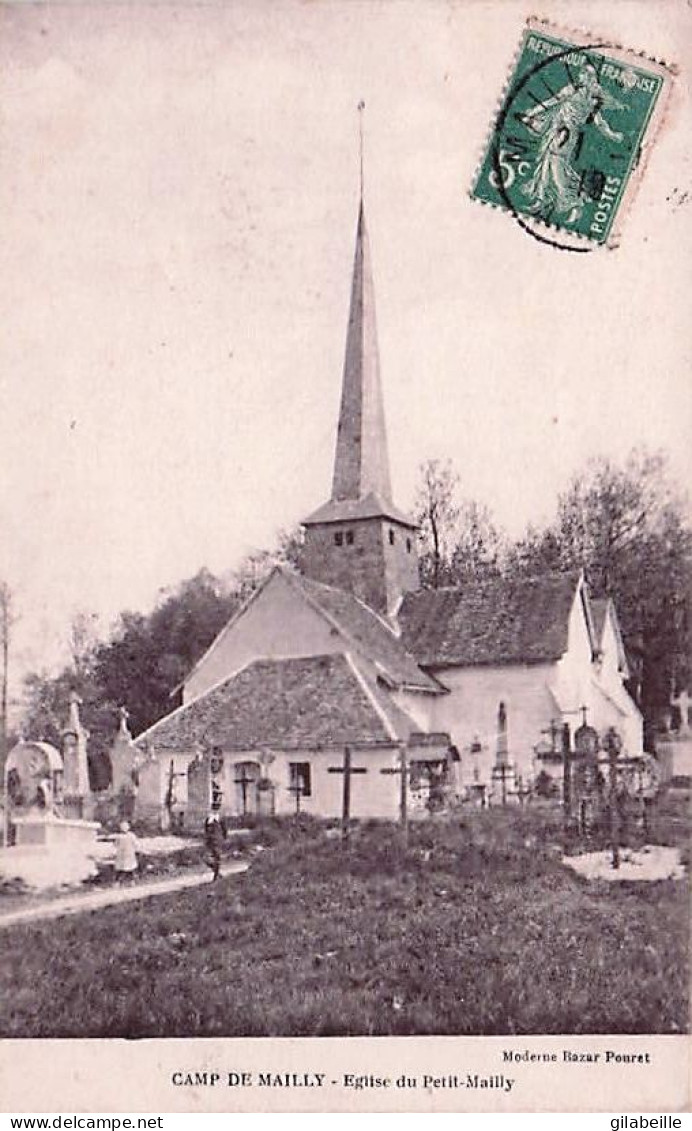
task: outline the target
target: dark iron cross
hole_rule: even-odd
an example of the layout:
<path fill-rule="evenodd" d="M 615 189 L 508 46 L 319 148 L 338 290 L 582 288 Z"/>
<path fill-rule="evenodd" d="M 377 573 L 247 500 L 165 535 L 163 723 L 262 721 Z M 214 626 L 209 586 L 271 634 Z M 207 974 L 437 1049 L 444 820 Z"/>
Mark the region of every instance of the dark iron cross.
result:
<path fill-rule="evenodd" d="M 328 774 L 343 774 L 341 835 L 343 841 L 347 841 L 349 837 L 350 823 L 351 779 L 352 774 L 363 774 L 367 772 L 366 767 L 354 767 L 352 764 L 350 747 L 345 746 L 342 767 L 328 767 Z"/>
<path fill-rule="evenodd" d="M 400 763 L 398 767 L 386 768 L 381 769 L 380 773 L 384 775 L 400 775 L 400 821 L 403 833 L 406 836 L 408 829 L 408 808 L 407 804 L 408 792 L 408 780 L 410 771 L 408 765 L 406 744 L 402 743 L 399 748 Z"/>
<path fill-rule="evenodd" d="M 296 780 L 288 786 L 289 792 L 295 796 L 295 802 L 296 806 L 295 813 L 297 817 L 301 811 L 301 800 L 304 790 L 303 784 L 299 777 Z"/>
<path fill-rule="evenodd" d="M 507 763 L 498 763 L 494 768 L 494 774 L 500 776 L 501 786 L 501 804 L 503 808 L 506 807 L 507 801 L 507 779 L 512 776 L 513 770 Z"/>
<path fill-rule="evenodd" d="M 562 728 L 562 738 L 561 736 L 563 767 L 563 833 L 565 852 L 569 848 L 572 811 L 572 766 L 571 737 L 569 723 L 565 722 Z"/>
<path fill-rule="evenodd" d="M 243 766 L 235 778 L 235 784 L 240 786 L 242 798 L 242 813 L 243 817 L 247 817 L 247 792 L 248 786 L 252 784 L 255 779 L 247 774 L 246 767 Z"/>

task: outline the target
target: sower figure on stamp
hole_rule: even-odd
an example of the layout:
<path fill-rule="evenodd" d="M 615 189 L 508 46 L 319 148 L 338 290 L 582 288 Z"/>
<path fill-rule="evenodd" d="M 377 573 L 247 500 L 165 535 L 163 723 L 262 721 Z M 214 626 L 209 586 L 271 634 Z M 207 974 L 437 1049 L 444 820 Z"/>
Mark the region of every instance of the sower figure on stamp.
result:
<path fill-rule="evenodd" d="M 530 130 L 541 137 L 538 149 L 538 159 L 534 173 L 522 190 L 524 194 L 534 200 L 531 210 L 540 211 L 551 208 L 560 213 L 569 213 L 568 222 L 576 222 L 585 207 L 581 179 L 576 164 L 586 125 L 591 123 L 606 139 L 622 142 L 623 134 L 611 128 L 603 115 L 602 110 L 621 111 L 626 107 L 601 86 L 595 66 L 590 62 L 585 62 L 574 83 L 566 86 L 554 96 L 520 116 L 522 123 Z"/>
<path fill-rule="evenodd" d="M 216 810 L 211 810 L 205 821 L 204 830 L 204 838 L 205 848 L 204 859 L 213 872 L 212 880 L 216 881 L 220 877 L 221 854 L 221 848 L 225 835 L 225 829 Z"/>

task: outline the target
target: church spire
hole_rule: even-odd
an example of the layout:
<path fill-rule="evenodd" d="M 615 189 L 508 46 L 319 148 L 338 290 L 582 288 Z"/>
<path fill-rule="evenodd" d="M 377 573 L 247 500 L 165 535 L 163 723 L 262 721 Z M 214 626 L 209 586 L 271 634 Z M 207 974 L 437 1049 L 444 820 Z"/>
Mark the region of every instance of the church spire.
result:
<path fill-rule="evenodd" d="M 302 561 L 303 572 L 310 578 L 352 592 L 378 612 L 391 616 L 404 592 L 418 588 L 415 523 L 392 503 L 386 430 L 380 374 L 373 277 L 364 208 L 362 102 L 360 107 L 360 198 L 333 478 L 330 499 L 304 520 L 305 536 Z"/>
<path fill-rule="evenodd" d="M 386 503 L 392 501 L 386 431 L 380 375 L 374 291 L 369 243 L 363 201 L 361 196 L 358 220 L 340 409 L 336 447 L 332 494 L 333 501 L 360 500 L 372 495 Z"/>

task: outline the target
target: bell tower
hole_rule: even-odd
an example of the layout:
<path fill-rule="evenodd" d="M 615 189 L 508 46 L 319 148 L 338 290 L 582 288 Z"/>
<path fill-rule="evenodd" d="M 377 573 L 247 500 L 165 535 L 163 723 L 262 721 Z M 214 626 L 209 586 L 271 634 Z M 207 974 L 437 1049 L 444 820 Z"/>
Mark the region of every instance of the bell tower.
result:
<path fill-rule="evenodd" d="M 362 120 L 361 116 L 361 190 L 354 261 L 331 498 L 304 521 L 305 535 L 303 570 L 307 577 L 351 591 L 385 617 L 394 613 L 404 593 L 419 588 L 415 523 L 392 503 L 387 440 L 380 373 L 373 279 L 363 199 L 362 170 Z"/>

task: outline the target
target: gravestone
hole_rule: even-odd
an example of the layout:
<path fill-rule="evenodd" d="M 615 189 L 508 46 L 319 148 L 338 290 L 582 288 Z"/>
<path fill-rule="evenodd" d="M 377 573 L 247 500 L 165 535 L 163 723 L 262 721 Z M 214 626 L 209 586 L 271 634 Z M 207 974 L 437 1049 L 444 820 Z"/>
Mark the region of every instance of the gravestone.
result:
<path fill-rule="evenodd" d="M 119 711 L 120 720 L 118 730 L 111 749 L 112 783 L 113 792 L 117 795 L 125 786 L 129 786 L 134 782 L 139 755 L 128 726 L 128 713 L 125 707 L 121 707 Z"/>
<path fill-rule="evenodd" d="M 603 816 L 605 778 L 599 766 L 599 736 L 595 729 L 584 722 L 574 733 L 574 753 L 572 771 L 572 784 L 580 835 L 591 835 Z"/>
<path fill-rule="evenodd" d="M 5 844 L 46 843 L 45 823 L 55 817 L 62 802 L 63 762 L 59 751 L 49 743 L 20 741 L 9 753 L 5 767 Z"/>
<path fill-rule="evenodd" d="M 96 873 L 94 858 L 98 823 L 63 816 L 63 761 L 59 751 L 48 743 L 20 741 L 9 753 L 5 769 L 5 815 L 4 844 L 0 854 L 0 877 L 7 879 L 19 878 L 32 887 L 43 887 L 78 882 Z"/>
<path fill-rule="evenodd" d="M 85 817 L 91 798 L 88 771 L 87 750 L 88 732 L 82 724 L 79 712 L 81 701 L 75 691 L 70 693 L 68 722 L 62 734 L 62 757 L 64 768 L 63 797 L 63 813 L 65 817 L 81 818 Z"/>
<path fill-rule="evenodd" d="M 510 760 L 509 751 L 507 716 L 505 702 L 500 702 L 498 708 L 496 758 L 491 774 L 492 788 L 491 800 L 493 804 L 500 804 L 504 807 L 509 801 L 516 802 L 515 769 Z"/>
<path fill-rule="evenodd" d="M 203 823 L 209 812 L 211 799 L 211 783 L 209 759 L 200 752 L 190 764 L 187 771 L 187 790 L 188 802 L 186 814 L 186 825 L 190 827 Z"/>

